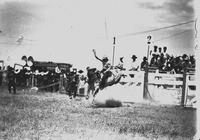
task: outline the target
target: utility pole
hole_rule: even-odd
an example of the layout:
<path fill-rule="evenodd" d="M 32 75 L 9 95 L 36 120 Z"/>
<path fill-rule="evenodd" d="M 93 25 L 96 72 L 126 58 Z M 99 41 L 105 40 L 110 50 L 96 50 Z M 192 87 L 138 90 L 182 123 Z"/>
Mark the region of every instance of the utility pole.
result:
<path fill-rule="evenodd" d="M 114 36 L 113 41 L 113 55 L 112 62 L 112 66 L 114 66 L 114 62 L 115 52 L 115 42 L 116 38 Z"/>

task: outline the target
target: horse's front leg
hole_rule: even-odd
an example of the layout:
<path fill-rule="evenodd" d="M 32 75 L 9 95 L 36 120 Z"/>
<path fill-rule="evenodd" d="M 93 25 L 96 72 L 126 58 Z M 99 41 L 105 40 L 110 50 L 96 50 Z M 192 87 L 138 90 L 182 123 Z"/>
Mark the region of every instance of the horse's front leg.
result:
<path fill-rule="evenodd" d="M 96 84 L 94 88 L 93 97 L 95 97 L 97 93 L 98 93 L 100 89 L 99 84 Z"/>
<path fill-rule="evenodd" d="M 88 85 L 87 92 L 86 99 L 89 99 L 91 91 L 91 85 Z"/>
<path fill-rule="evenodd" d="M 97 93 L 98 93 L 100 89 L 98 88 L 96 89 L 95 90 L 93 96 L 94 97 L 95 97 Z"/>

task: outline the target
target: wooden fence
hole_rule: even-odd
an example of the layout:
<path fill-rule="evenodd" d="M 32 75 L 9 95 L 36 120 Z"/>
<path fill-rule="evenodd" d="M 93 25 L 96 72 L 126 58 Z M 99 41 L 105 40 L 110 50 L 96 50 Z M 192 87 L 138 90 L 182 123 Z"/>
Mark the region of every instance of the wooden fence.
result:
<path fill-rule="evenodd" d="M 138 71 L 128 72 L 128 76 L 135 75 L 134 77 L 130 78 L 129 78 L 127 82 L 133 82 L 133 81 L 137 83 L 137 81 L 143 83 L 143 85 L 148 85 L 147 88 L 147 89 L 143 90 L 143 94 L 149 94 L 144 92 L 149 92 L 148 90 L 148 86 L 150 85 L 157 86 L 162 86 L 168 89 L 177 90 L 181 88 L 182 89 L 181 100 L 181 105 L 184 106 L 186 105 L 188 93 L 188 87 L 191 86 L 196 87 L 195 76 L 195 71 L 194 69 L 190 69 L 189 72 L 185 72 L 181 74 L 164 73 L 154 72 L 156 71 L 151 71 L 148 73 L 148 77 L 145 77 L 145 73 L 144 71 L 136 72 Z M 64 83 L 65 81 L 63 75 L 60 76 L 60 81 L 56 84 L 59 84 L 59 91 L 62 92 L 63 92 L 64 87 Z M 34 81 L 38 81 L 36 80 L 34 80 L 34 76 L 33 74 L 32 77 L 33 79 L 30 81 L 34 82 L 30 85 L 35 86 Z M 148 78 L 147 80 L 144 78 Z M 147 95 L 146 97 L 148 97 Z M 145 83 L 146 82 L 148 83 Z"/>
<path fill-rule="evenodd" d="M 184 106 L 186 105 L 188 94 L 188 87 L 191 86 L 196 87 L 195 76 L 195 69 L 187 69 L 181 74 L 161 73 L 157 72 L 156 72 L 154 68 L 149 68 L 149 70 L 144 73 L 148 72 L 147 77 L 144 76 L 144 86 L 146 85 L 147 85 L 146 87 L 144 87 L 143 93 L 144 97 L 147 97 L 148 93 L 149 95 L 148 86 L 149 85 L 160 86 L 162 86 L 166 88 L 176 89 L 181 88 L 182 90 L 181 101 L 181 105 Z"/>
<path fill-rule="evenodd" d="M 139 80 L 139 81 L 143 83 L 144 88 L 143 89 L 143 98 L 148 99 L 148 86 L 151 85 L 158 86 L 162 86 L 166 88 L 174 89 L 174 90 L 182 88 L 181 101 L 181 105 L 184 106 L 185 106 L 187 102 L 187 98 L 189 97 L 188 92 L 189 87 L 192 87 L 195 92 L 196 85 L 195 78 L 195 69 L 192 69 L 190 68 L 185 71 L 181 74 L 164 73 L 156 72 L 156 68 L 149 68 L 149 70 L 144 72 L 145 71 L 136 72 L 129 72 L 129 76 L 131 76 L 131 73 L 134 75 L 140 74 L 138 75 L 140 75 L 138 79 L 135 78 L 137 77 L 129 78 L 135 81 Z M 29 86 L 32 87 L 37 86 L 37 79 L 34 74 L 32 74 L 30 75 L 29 84 L 30 82 Z M 59 86 L 60 93 L 64 88 L 64 79 L 62 74 L 60 77 L 60 81 L 54 84 L 60 85 Z M 2 81 L 5 81 L 5 77 L 7 76 L 3 76 L 7 73 L 4 71 L 2 71 Z"/>

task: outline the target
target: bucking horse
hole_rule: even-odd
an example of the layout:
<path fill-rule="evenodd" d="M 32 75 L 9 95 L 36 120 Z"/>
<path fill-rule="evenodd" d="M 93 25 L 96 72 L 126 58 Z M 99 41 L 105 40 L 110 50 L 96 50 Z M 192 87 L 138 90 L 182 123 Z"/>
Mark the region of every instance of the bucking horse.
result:
<path fill-rule="evenodd" d="M 119 69 L 115 68 L 112 69 L 107 71 L 103 74 L 95 68 L 91 68 L 87 70 L 88 82 L 88 89 L 86 98 L 88 99 L 90 95 L 94 95 L 92 96 L 95 97 L 97 93 L 101 90 L 105 89 L 106 87 L 111 86 L 120 82 L 120 80 L 123 75 L 120 71 Z"/>

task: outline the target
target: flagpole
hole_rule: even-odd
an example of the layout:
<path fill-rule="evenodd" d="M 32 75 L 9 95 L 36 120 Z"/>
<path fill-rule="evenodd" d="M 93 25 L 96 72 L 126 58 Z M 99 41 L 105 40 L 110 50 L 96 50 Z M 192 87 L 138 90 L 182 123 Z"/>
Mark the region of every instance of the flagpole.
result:
<path fill-rule="evenodd" d="M 115 52 L 115 40 L 116 38 L 114 36 L 113 41 L 113 55 L 112 62 L 112 66 L 114 66 L 114 62 Z"/>

